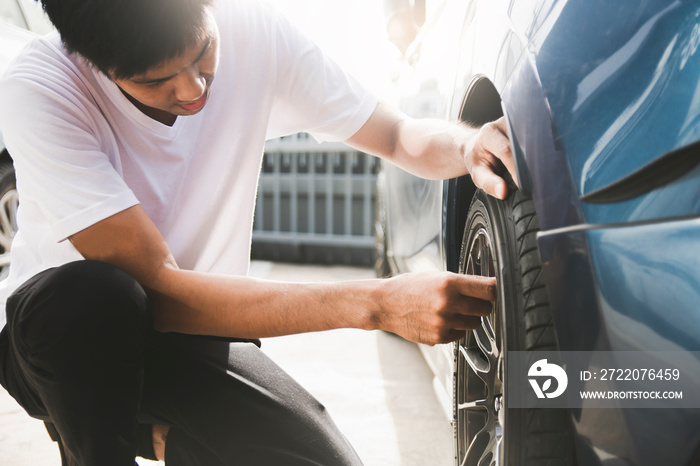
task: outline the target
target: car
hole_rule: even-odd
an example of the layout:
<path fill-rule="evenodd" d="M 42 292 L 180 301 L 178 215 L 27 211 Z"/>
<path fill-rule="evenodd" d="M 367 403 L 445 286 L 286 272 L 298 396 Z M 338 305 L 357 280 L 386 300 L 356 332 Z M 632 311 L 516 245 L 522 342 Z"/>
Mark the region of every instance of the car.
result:
<path fill-rule="evenodd" d="M 387 0 L 390 37 L 398 37 L 397 48 L 404 51 L 398 84 L 401 109 L 411 116 L 445 118 L 479 126 L 505 116 L 517 173 L 508 198 L 501 202 L 477 189 L 467 175 L 442 182 L 421 180 L 383 163 L 378 177 L 376 229 L 377 276 L 440 270 L 497 277 L 498 294 L 493 313 L 454 345 L 420 346 L 435 376 L 436 391 L 454 428 L 455 463 L 459 465 L 691 465 L 700 462 L 700 411 L 691 399 L 700 387 L 700 220 L 700 4 L 691 1 L 643 0 L 428 0 L 417 2 Z M 648 393 L 656 381 L 640 378 L 640 368 L 624 368 L 632 355 L 657 369 L 676 367 L 685 379 L 683 406 L 659 401 L 658 409 L 617 399 L 606 404 L 580 398 L 571 388 L 606 382 L 609 393 Z M 518 377 L 511 364 L 540 369 L 543 361 L 547 367 L 581 367 L 561 403 L 555 406 L 518 405 L 517 400 L 556 385 Z M 632 381 L 608 378 L 610 370 L 634 373 Z M 549 353 L 554 360 L 535 359 Z"/>
<path fill-rule="evenodd" d="M 0 0 L 0 77 L 4 72 L 7 66 L 26 44 L 39 33 L 45 33 L 51 31 L 51 26 L 37 3 L 31 0 Z M 7 150 L 0 132 L 0 280 L 6 277 L 9 271 L 11 242 L 17 229 L 17 209 L 19 201 L 16 188 L 14 169 L 11 157 Z"/>

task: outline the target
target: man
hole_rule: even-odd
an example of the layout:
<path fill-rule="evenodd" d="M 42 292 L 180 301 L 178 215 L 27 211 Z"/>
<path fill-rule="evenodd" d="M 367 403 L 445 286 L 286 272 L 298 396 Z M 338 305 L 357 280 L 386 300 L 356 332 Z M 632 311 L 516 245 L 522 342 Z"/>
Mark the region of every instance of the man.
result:
<path fill-rule="evenodd" d="M 502 164 L 514 173 L 503 122 L 475 129 L 439 121 L 410 119 L 378 103 L 272 9 L 252 0 L 41 0 L 59 34 L 35 41 L 11 68 L 0 85 L 0 125 L 15 162 L 21 204 L 9 278 L 5 283 L 7 323 L 0 336 L 0 381 L 30 415 L 46 421 L 67 465 L 134 465 L 134 455 L 164 459 L 168 465 L 353 465 L 361 462 L 319 404 L 259 351 L 257 338 L 346 327 L 385 330 L 432 345 L 456 340 L 488 313 L 496 293 L 493 279 L 447 274 L 405 275 L 390 279 L 327 284 L 295 284 L 268 282 L 246 277 L 258 171 L 265 138 L 307 130 L 320 139 L 334 139 L 379 156 L 421 176 L 439 179 L 470 173 L 478 186 L 501 198 L 507 194 L 506 183 L 493 172 Z"/>

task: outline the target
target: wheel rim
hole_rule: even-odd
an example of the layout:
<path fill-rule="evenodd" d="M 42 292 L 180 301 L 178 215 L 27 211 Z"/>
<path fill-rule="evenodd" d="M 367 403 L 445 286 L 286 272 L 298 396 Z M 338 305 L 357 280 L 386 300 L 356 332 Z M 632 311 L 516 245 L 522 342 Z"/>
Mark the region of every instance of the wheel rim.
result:
<path fill-rule="evenodd" d="M 0 198 L 0 279 L 5 278 L 8 274 L 10 262 L 10 251 L 12 240 L 17 230 L 17 218 L 18 196 L 16 189 L 11 189 Z"/>
<path fill-rule="evenodd" d="M 459 466 L 497 466 L 503 464 L 503 439 L 505 411 L 503 365 L 503 341 L 499 316 L 497 312 L 492 312 L 489 316 L 481 319 L 481 326 L 466 333 L 466 337 L 458 342 L 456 357 L 457 365 L 455 403 L 457 458 Z M 495 253 L 492 241 L 484 223 L 474 225 L 471 231 L 462 272 L 470 275 L 495 276 Z M 494 309 L 498 309 L 497 302 Z"/>

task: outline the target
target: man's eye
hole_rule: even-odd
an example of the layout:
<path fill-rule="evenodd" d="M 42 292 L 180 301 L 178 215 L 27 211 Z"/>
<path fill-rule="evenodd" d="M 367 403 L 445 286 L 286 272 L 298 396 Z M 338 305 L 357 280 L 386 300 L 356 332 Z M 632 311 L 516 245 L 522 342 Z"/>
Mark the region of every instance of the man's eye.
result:
<path fill-rule="evenodd" d="M 156 88 L 163 85 L 164 83 L 164 81 L 158 81 L 154 82 L 148 83 L 145 85 L 150 88 Z"/>

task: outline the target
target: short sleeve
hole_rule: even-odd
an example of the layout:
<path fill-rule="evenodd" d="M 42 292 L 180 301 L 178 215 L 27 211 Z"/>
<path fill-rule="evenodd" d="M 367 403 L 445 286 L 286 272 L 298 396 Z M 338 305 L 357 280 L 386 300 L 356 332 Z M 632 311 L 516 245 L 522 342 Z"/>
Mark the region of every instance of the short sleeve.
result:
<path fill-rule="evenodd" d="M 344 141 L 351 137 L 364 125 L 376 108 L 377 99 L 323 52 L 317 45 L 291 24 L 280 13 L 274 15 L 273 40 L 273 51 L 277 66 L 277 89 L 270 121 L 269 137 L 276 137 L 302 131 L 311 133 L 318 141 Z"/>
<path fill-rule="evenodd" d="M 50 88 L 35 80 L 16 75 L 5 78 L 0 85 L 0 128 L 3 132 L 8 150 L 12 155 L 15 167 L 20 203 L 26 202 L 37 210 L 33 215 L 41 215 L 49 226 L 56 241 L 60 241 L 139 202 L 121 177 L 109 156 L 105 152 L 95 134 L 89 99 L 67 83 L 57 82 Z"/>

